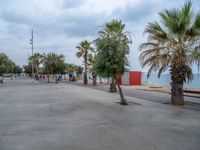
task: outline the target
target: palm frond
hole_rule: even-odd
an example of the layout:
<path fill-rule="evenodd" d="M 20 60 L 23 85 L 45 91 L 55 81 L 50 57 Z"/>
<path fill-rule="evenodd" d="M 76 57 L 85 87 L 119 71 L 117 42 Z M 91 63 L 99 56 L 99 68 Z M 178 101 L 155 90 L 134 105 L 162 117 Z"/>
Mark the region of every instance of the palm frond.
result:
<path fill-rule="evenodd" d="M 148 24 L 144 32 L 148 34 L 147 42 L 141 44 L 139 48 L 141 52 L 139 59 L 142 67 L 149 66 L 148 77 L 152 71 L 158 70 L 158 77 L 160 77 L 161 73 L 171 67 L 175 65 L 179 70 L 177 73 L 180 78 L 185 80 L 187 78 L 189 81 L 191 78 L 191 69 L 189 63 L 191 64 L 196 63 L 199 69 L 200 63 L 200 58 L 199 54 L 200 44 L 200 11 L 193 19 L 192 2 L 188 1 L 181 9 L 177 9 L 165 10 L 159 13 L 161 20 L 160 24 L 155 21 Z"/>
<path fill-rule="evenodd" d="M 200 32 L 200 12 L 198 12 L 195 18 L 194 25 L 193 24 L 194 28 L 198 31 L 199 34 Z"/>
<path fill-rule="evenodd" d="M 81 53 L 80 51 L 76 53 L 77 58 L 78 58 L 82 57 L 83 53 L 82 55 L 82 51 Z"/>
<path fill-rule="evenodd" d="M 193 64 L 197 64 L 198 70 L 199 73 L 200 65 L 200 45 L 199 45 L 190 53 L 189 57 L 189 61 L 191 64 L 195 63 Z"/>

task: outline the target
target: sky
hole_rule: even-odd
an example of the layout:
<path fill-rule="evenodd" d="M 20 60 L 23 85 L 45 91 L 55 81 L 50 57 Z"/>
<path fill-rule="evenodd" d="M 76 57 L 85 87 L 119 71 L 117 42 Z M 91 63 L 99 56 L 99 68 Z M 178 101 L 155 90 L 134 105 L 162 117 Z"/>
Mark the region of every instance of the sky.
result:
<path fill-rule="evenodd" d="M 27 64 L 27 59 L 30 54 L 31 56 L 31 47 L 30 42 L 32 28 L 34 32 L 34 52 L 46 53 L 53 52 L 60 54 L 64 54 L 67 63 L 73 63 L 78 65 L 82 65 L 82 59 L 76 58 L 75 54 L 77 50 L 76 47 L 81 41 L 86 40 L 93 41 L 98 35 L 98 31 L 102 30 L 105 23 L 115 19 L 121 20 L 126 26 L 125 30 L 131 33 L 132 37 L 132 43 L 130 46 L 130 55 L 128 56 L 131 70 L 141 70 L 140 64 L 138 59 L 140 52 L 138 48 L 140 44 L 146 41 L 146 37 L 144 34 L 144 29 L 149 22 L 155 21 L 159 21 L 158 13 L 166 9 L 177 8 L 181 8 L 185 2 L 185 0 L 0 0 L 0 51 L 5 53 L 18 64 L 21 65 Z M 200 10 L 200 0 L 193 0 L 193 7 L 195 11 Z M 193 72 L 197 72 L 196 66 Z M 142 70 L 145 71 L 147 67 Z"/>

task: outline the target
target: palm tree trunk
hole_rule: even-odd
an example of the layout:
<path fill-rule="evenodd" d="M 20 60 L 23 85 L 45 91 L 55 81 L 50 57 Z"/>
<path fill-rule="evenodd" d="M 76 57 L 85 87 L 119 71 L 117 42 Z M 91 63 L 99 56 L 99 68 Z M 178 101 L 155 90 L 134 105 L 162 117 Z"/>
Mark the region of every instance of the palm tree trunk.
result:
<path fill-rule="evenodd" d="M 39 65 L 37 63 L 36 68 L 36 78 L 35 76 L 36 80 L 39 80 L 38 75 L 38 71 Z"/>
<path fill-rule="evenodd" d="M 110 89 L 109 92 L 117 92 L 115 80 L 114 82 L 114 78 L 112 78 L 112 81 L 110 85 Z"/>
<path fill-rule="evenodd" d="M 100 78 L 99 76 L 100 84 L 102 84 L 101 76 Z"/>
<path fill-rule="evenodd" d="M 84 83 L 86 86 L 88 82 L 87 77 L 87 57 L 85 55 L 84 60 L 85 69 L 84 76 Z"/>
<path fill-rule="evenodd" d="M 118 82 L 116 80 L 116 84 L 118 88 L 121 100 L 120 98 L 121 101 L 120 102 L 121 105 L 128 105 L 126 99 L 125 99 L 123 94 L 122 89 Z"/>
<path fill-rule="evenodd" d="M 87 72 L 84 72 L 84 83 L 86 86 L 87 82 Z"/>
<path fill-rule="evenodd" d="M 95 80 L 97 80 L 97 76 L 96 73 L 92 72 L 93 82 L 93 86 L 96 86 L 97 85 L 97 81 Z"/>
<path fill-rule="evenodd" d="M 49 73 L 47 73 L 47 77 L 48 81 L 47 81 L 49 84 Z"/>
<path fill-rule="evenodd" d="M 55 74 L 55 83 L 58 83 L 57 76 L 57 74 Z"/>
<path fill-rule="evenodd" d="M 172 79 L 171 86 L 171 104 L 176 105 L 184 105 L 184 101 L 183 88 L 183 81 L 182 77 L 177 74 L 180 74 L 179 69 L 177 69 L 175 65 L 174 66 L 171 70 L 171 81 Z"/>
<path fill-rule="evenodd" d="M 39 66 L 37 63 L 36 68 L 36 72 L 38 75 L 38 70 Z"/>
<path fill-rule="evenodd" d="M 184 105 L 184 101 L 183 88 L 183 82 L 181 83 L 177 83 L 172 81 L 171 94 L 171 104 L 176 105 Z"/>
<path fill-rule="evenodd" d="M 107 78 L 107 84 L 109 84 L 110 80 L 109 82 L 110 78 Z"/>

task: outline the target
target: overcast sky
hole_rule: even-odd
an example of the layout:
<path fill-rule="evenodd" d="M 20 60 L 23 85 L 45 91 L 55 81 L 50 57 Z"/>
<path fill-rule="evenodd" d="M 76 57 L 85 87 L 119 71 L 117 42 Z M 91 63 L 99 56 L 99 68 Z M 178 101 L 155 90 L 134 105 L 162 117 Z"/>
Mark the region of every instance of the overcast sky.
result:
<path fill-rule="evenodd" d="M 55 52 L 64 54 L 68 63 L 82 64 L 82 59 L 78 59 L 75 57 L 76 49 L 76 45 L 81 41 L 86 39 L 89 40 L 94 40 L 97 36 L 97 32 L 102 29 L 102 27 L 105 23 L 114 19 L 121 19 L 125 25 L 126 23 L 126 31 L 133 33 L 131 51 L 129 58 L 132 70 L 141 70 L 138 59 L 139 53 L 138 46 L 147 39 L 143 33 L 144 29 L 148 22 L 159 19 L 157 14 L 164 9 L 175 8 L 180 8 L 184 4 L 185 0 L 0 0 L 0 51 L 5 53 L 18 64 L 22 66 L 22 65 L 27 63 L 28 54 L 31 54 L 31 46 L 29 43 L 31 36 L 31 29 L 34 29 L 34 52 Z M 200 7 L 200 0 L 193 0 L 193 6 L 197 11 Z"/>

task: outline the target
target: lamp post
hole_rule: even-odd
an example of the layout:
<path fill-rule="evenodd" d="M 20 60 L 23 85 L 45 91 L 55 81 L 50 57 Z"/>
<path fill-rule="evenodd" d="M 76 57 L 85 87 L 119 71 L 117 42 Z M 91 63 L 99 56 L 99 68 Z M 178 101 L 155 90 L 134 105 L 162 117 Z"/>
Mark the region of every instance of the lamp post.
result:
<path fill-rule="evenodd" d="M 32 58 L 33 56 L 33 29 L 31 32 L 31 37 L 30 42 L 32 50 Z M 33 60 L 32 63 L 32 79 L 34 76 L 34 71 Z"/>

